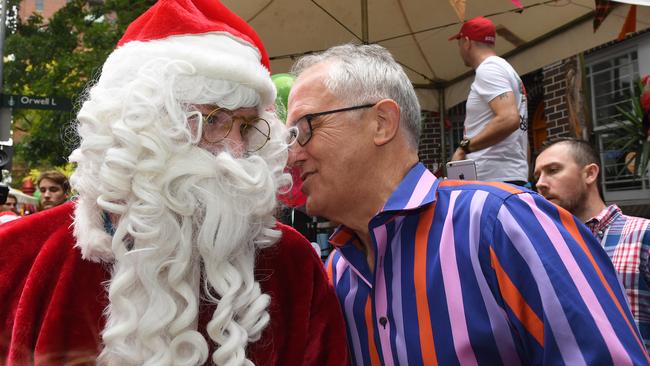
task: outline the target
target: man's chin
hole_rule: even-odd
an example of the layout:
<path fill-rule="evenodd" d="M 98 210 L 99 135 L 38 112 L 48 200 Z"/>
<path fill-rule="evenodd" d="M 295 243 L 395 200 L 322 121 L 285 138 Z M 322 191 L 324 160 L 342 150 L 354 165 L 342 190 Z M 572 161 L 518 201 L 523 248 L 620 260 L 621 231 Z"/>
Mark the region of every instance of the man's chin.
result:
<path fill-rule="evenodd" d="M 307 198 L 306 197 L 305 210 L 306 214 L 310 216 L 319 216 L 322 214 L 321 213 L 316 202 L 314 202 L 314 200 L 312 196 L 306 194 Z"/>
<path fill-rule="evenodd" d="M 310 197 L 308 195 L 307 197 L 304 208 L 305 209 L 305 213 L 310 216 L 314 216 L 315 215 L 313 212 L 313 206 L 311 203 Z"/>

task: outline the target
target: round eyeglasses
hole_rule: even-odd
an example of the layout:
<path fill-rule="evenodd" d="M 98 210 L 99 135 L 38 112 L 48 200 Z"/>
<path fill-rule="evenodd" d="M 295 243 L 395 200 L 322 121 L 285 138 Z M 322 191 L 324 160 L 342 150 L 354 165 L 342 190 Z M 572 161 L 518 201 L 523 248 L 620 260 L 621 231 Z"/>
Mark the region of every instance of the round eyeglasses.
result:
<path fill-rule="evenodd" d="M 258 117 L 246 118 L 246 117 L 234 115 L 233 111 L 223 108 L 216 108 L 206 115 L 202 115 L 202 138 L 211 143 L 219 143 L 228 137 L 236 121 L 240 121 L 239 130 L 245 145 L 245 151 L 249 153 L 256 152 L 263 148 L 270 139 L 270 126 L 269 122 L 262 118 Z"/>
<path fill-rule="evenodd" d="M 290 131 L 293 138 L 297 141 L 300 146 L 305 146 L 311 139 L 313 131 L 316 127 L 311 124 L 318 117 L 331 114 L 339 113 L 374 107 L 378 103 L 377 102 L 337 109 L 314 113 L 306 114 L 293 123 L 294 130 Z"/>

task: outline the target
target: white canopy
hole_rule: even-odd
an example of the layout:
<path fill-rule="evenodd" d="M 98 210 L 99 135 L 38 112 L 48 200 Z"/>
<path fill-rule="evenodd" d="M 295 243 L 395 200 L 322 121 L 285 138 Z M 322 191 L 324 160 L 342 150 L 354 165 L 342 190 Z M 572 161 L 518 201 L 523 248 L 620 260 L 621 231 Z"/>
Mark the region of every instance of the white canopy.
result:
<path fill-rule="evenodd" d="M 438 110 L 440 91 L 444 90 L 444 105 L 452 106 L 466 99 L 473 74 L 468 67 L 464 66 L 458 54 L 456 42 L 451 42 L 447 39 L 459 30 L 461 23 L 448 0 L 277 0 L 223 0 L 226 5 L 250 23 L 260 35 L 270 55 L 273 73 L 287 72 L 296 57 L 308 52 L 317 51 L 342 43 L 377 43 L 387 47 L 404 67 L 417 88 L 423 110 Z M 597 31 L 593 33 L 594 0 L 521 0 L 525 10 L 516 13 L 517 7 L 509 0 L 467 0 L 465 19 L 481 15 L 489 17 L 497 27 L 497 53 L 505 56 L 522 75 L 617 38 L 630 6 L 622 4 L 614 9 Z M 650 27 L 650 7 L 642 6 L 637 9 L 637 32 Z M 648 0 L 630 0 L 637 4 L 648 3 Z"/>

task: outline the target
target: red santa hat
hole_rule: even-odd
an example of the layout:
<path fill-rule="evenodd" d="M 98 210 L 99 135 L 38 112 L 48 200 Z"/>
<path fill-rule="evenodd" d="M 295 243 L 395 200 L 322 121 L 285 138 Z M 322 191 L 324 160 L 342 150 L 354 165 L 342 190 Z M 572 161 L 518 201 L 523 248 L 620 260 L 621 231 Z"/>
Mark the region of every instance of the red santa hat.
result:
<path fill-rule="evenodd" d="M 260 39 L 252 27 L 217 0 L 160 0 L 129 25 L 117 48 L 111 55 L 105 64 L 103 74 L 112 66 L 124 66 L 124 62 L 134 62 L 142 65 L 143 60 L 148 60 L 159 57 L 187 61 L 196 68 L 198 75 L 211 78 L 231 81 L 250 87 L 259 93 L 264 105 L 274 104 L 276 90 L 270 78 L 270 68 L 268 55 Z"/>

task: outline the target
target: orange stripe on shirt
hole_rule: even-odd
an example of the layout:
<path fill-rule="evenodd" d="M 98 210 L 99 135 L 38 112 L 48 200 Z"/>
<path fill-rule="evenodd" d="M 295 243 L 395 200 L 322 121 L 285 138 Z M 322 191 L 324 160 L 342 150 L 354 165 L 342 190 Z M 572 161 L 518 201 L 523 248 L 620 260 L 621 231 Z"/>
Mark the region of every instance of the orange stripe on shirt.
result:
<path fill-rule="evenodd" d="M 367 327 L 368 333 L 367 335 L 368 339 L 368 346 L 370 354 L 371 365 L 376 366 L 374 365 L 380 366 L 381 364 L 377 349 L 375 344 L 374 335 L 374 324 L 372 314 L 371 301 L 370 296 L 368 296 L 365 308 L 365 319 Z"/>
<path fill-rule="evenodd" d="M 344 227 L 341 230 L 337 231 L 335 235 L 329 239 L 330 243 L 335 247 L 341 247 L 345 245 L 354 235 L 354 234 L 351 229 Z"/>
<path fill-rule="evenodd" d="M 329 258 L 329 261 L 326 271 L 328 277 L 331 285 L 334 286 L 333 266 L 333 264 L 334 260 L 333 255 Z"/>
<path fill-rule="evenodd" d="M 522 193 L 522 190 L 508 184 L 499 182 L 488 182 L 476 181 L 454 180 L 448 180 L 444 179 L 446 180 L 442 180 L 439 186 L 442 187 L 454 187 L 468 185 L 484 185 L 494 187 L 505 191 L 514 194 Z"/>
<path fill-rule="evenodd" d="M 420 339 L 421 352 L 424 365 L 437 365 L 437 359 L 431 323 L 427 293 L 426 276 L 427 252 L 429 232 L 431 226 L 436 205 L 434 203 L 421 214 L 417 228 L 415 240 L 414 281 Z"/>
<path fill-rule="evenodd" d="M 600 268 L 597 264 L 592 254 L 589 250 L 574 220 L 574 217 L 566 210 L 558 207 L 558 211 L 563 225 L 577 242 L 591 263 L 602 283 L 606 289 L 628 326 L 632 331 L 632 333 L 636 334 L 636 325 L 633 327 L 631 323 L 625 314 L 622 306 L 614 294 L 613 291 L 606 280 Z M 639 337 L 635 337 L 638 344 L 644 352 L 647 361 L 650 362 L 650 357 L 649 357 L 644 344 Z"/>
<path fill-rule="evenodd" d="M 520 292 L 516 287 L 502 267 L 492 247 L 490 247 L 491 264 L 496 274 L 500 291 L 506 303 L 512 310 L 515 315 L 523 325 L 526 330 L 537 340 L 540 346 L 544 347 L 544 327 L 542 321 L 527 303 Z"/>

